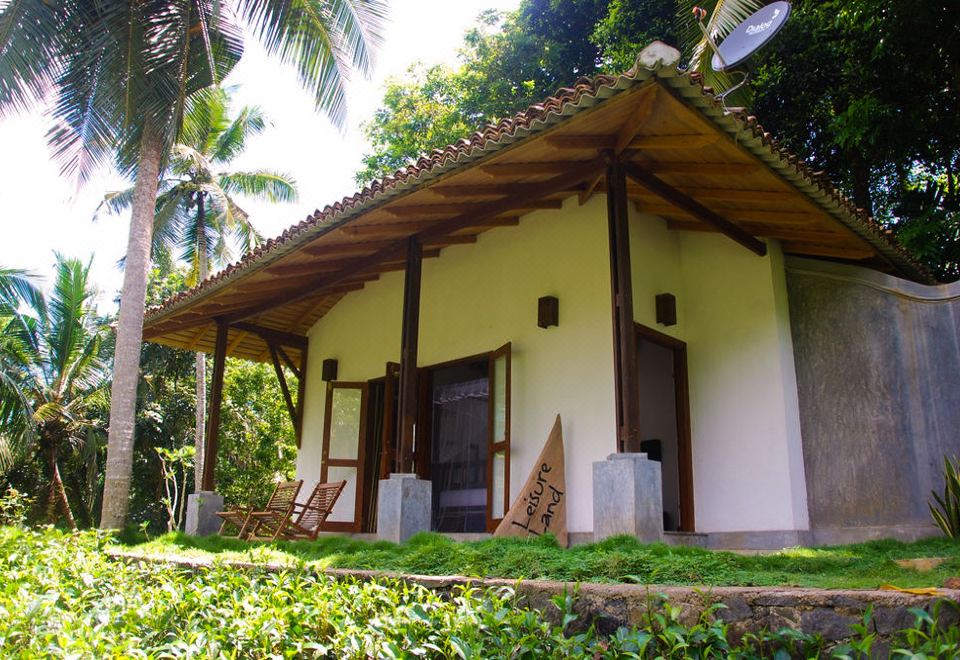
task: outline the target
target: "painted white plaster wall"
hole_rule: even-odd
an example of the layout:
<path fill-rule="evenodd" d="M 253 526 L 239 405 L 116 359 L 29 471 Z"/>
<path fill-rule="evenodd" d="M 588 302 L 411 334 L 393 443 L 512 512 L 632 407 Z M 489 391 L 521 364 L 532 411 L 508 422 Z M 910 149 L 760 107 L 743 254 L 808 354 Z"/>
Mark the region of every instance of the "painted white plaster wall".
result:
<path fill-rule="evenodd" d="M 592 531 L 592 463 L 615 451 L 612 333 L 610 322 L 610 288 L 605 200 L 598 196 L 581 208 L 572 197 L 561 210 L 535 212 L 523 217 L 519 226 L 494 229 L 481 235 L 476 244 L 445 248 L 440 258 L 424 261 L 421 297 L 419 364 L 425 366 L 492 350 L 512 341 L 512 402 L 511 495 L 518 493 L 545 441 L 556 414 L 562 415 L 566 456 L 569 531 Z M 347 296 L 311 329 L 303 445 L 298 456 L 298 476 L 311 485 L 319 478 L 325 394 L 325 386 L 320 379 L 320 363 L 327 358 L 338 358 L 340 381 L 365 380 L 383 376 L 386 361 L 399 361 L 403 273 L 392 273 Z M 560 326 L 544 330 L 537 326 L 537 298 L 554 294 L 560 301 Z M 331 519 L 341 519 L 353 502 L 342 501 Z"/>
<path fill-rule="evenodd" d="M 641 323 L 687 342 L 696 528 L 699 532 L 785 530 L 808 529 L 796 385 L 782 255 L 778 243 L 769 242 L 769 256 L 761 258 L 720 234 L 670 231 L 662 219 L 638 214 L 631 217 L 631 253 L 633 270 L 635 318 Z M 654 295 L 668 291 L 677 297 L 677 325 L 666 327 L 656 325 Z"/>
<path fill-rule="evenodd" d="M 571 197 L 559 211 L 541 211 L 524 216 L 519 226 L 488 230 L 475 244 L 446 248 L 441 257 L 423 262 L 419 365 L 425 366 L 492 350 L 509 341 L 513 349 L 511 494 L 518 493 L 558 412 L 563 417 L 569 499 L 568 524 L 571 532 L 592 531 L 592 463 L 616 451 L 606 203 L 601 194 L 582 207 Z M 669 231 L 664 221 L 651 215 L 631 214 L 631 249 L 634 277 L 634 312 L 636 320 L 688 343 L 695 509 L 698 532 L 803 529 L 808 527 L 795 378 L 782 255 L 773 241 L 769 256 L 761 258 L 719 234 Z M 303 445 L 298 456 L 298 475 L 310 487 L 319 478 L 325 393 L 319 370 L 323 358 L 338 358 L 340 381 L 362 381 L 383 376 L 386 362 L 399 360 L 403 272 L 387 274 L 361 291 L 349 294 L 311 329 Z M 560 326 L 543 331 L 536 324 L 536 300 L 546 294 L 560 299 Z M 673 292 L 678 302 L 678 325 L 667 328 L 655 324 L 655 294 Z M 354 502 L 344 497 L 331 519 L 342 519 Z"/>
<path fill-rule="evenodd" d="M 792 352 L 788 316 L 777 292 L 785 297 L 783 262 L 778 243 L 768 243 L 769 256 L 761 258 L 721 235 L 689 232 L 682 235 L 682 263 L 685 285 L 688 352 L 697 528 L 702 531 L 779 530 L 808 529 L 802 462 L 795 376 L 792 362 L 784 357 Z"/>

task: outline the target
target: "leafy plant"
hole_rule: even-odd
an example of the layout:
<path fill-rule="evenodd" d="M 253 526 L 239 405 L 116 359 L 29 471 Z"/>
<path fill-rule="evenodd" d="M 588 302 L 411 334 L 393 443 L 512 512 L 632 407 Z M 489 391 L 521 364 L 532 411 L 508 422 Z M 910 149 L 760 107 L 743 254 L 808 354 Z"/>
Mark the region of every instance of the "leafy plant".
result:
<path fill-rule="evenodd" d="M 0 657 L 179 657 L 480 658 L 736 658 L 843 657 L 845 649 L 827 649 L 821 637 L 790 629 L 749 634 L 736 641 L 720 618 L 720 605 L 709 608 L 691 623 L 683 620 L 681 607 L 656 594 L 649 599 L 647 615 L 635 626 L 604 634 L 575 612 L 576 592 L 561 595 L 544 611 L 529 608 L 511 588 L 456 587 L 446 595 L 402 580 L 335 579 L 317 574 L 301 565 L 281 571 L 242 569 L 219 562 L 190 571 L 160 562 L 122 561 L 105 552 L 117 549 L 110 537 L 98 532 L 64 533 L 52 528 L 34 529 L 0 526 L 0 573 L 5 577 L 0 596 Z M 915 657 L 956 657 L 960 647 L 957 628 L 948 628 L 940 617 L 942 604 L 929 612 L 915 610 L 915 626 L 899 632 L 892 640 L 895 653 Z M 854 647 L 868 650 L 865 628 L 851 630 Z"/>
<path fill-rule="evenodd" d="M 33 502 L 33 498 L 29 497 L 26 493 L 21 492 L 10 486 L 0 498 L 0 526 L 11 525 L 21 525 L 26 521 L 27 513 Z"/>
<path fill-rule="evenodd" d="M 952 462 L 948 457 L 944 455 L 944 474 L 945 484 L 942 497 L 935 491 L 931 491 L 936 507 L 932 503 L 928 505 L 935 524 L 950 538 L 960 540 L 960 459 L 954 458 Z"/>
<path fill-rule="evenodd" d="M 179 529 L 183 524 L 184 507 L 188 472 L 193 463 L 195 455 L 195 447 L 187 445 L 176 449 L 157 447 L 156 451 L 159 457 L 165 490 L 165 497 L 161 499 L 167 513 L 167 531 L 172 532 Z"/>

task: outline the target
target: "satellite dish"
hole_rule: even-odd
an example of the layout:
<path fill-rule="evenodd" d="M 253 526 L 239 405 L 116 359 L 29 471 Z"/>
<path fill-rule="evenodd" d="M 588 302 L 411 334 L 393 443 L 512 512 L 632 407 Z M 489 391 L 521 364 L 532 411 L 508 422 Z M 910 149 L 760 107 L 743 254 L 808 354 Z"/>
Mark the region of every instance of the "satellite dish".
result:
<path fill-rule="evenodd" d="M 740 23 L 724 40 L 716 49 L 712 59 L 712 66 L 715 71 L 726 71 L 742 63 L 771 40 L 780 30 L 786 22 L 790 14 L 791 6 L 789 2 L 780 0 L 765 6 Z"/>

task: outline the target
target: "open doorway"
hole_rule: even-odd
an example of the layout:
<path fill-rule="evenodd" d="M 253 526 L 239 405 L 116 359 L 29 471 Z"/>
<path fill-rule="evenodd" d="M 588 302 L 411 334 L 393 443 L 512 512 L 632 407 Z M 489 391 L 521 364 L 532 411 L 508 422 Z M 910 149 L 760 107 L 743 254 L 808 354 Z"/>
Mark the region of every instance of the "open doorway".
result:
<path fill-rule="evenodd" d="M 651 459 L 661 463 L 664 530 L 692 532 L 695 528 L 694 517 L 692 475 L 692 461 L 690 445 L 689 410 L 685 343 L 652 329 L 638 324 L 636 328 L 638 375 L 638 386 L 640 401 L 640 428 L 642 436 L 641 450 Z"/>

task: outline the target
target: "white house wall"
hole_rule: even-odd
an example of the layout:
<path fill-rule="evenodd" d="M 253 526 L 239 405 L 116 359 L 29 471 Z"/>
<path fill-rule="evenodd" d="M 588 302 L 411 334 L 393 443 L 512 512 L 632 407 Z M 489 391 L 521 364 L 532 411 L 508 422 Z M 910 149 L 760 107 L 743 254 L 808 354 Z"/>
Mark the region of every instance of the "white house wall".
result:
<path fill-rule="evenodd" d="M 562 416 L 567 466 L 569 531 L 592 531 L 592 463 L 615 451 L 612 332 L 610 321 L 610 282 L 605 201 L 599 197 L 581 208 L 572 197 L 560 211 L 540 211 L 524 216 L 519 226 L 493 229 L 479 236 L 477 244 L 447 247 L 439 258 L 423 262 L 420 323 L 419 366 L 426 366 L 493 350 L 507 342 L 512 342 L 511 493 L 516 494 L 529 473 L 558 413 Z M 386 361 L 399 362 L 403 272 L 390 273 L 343 299 L 311 329 L 305 417 L 302 448 L 298 456 L 298 474 L 310 487 L 319 478 L 325 394 L 319 373 L 323 358 L 339 360 L 339 381 L 362 381 L 383 376 Z M 560 300 L 560 326 L 544 330 L 537 326 L 537 299 L 550 294 Z M 343 519 L 353 500 L 344 496 L 331 519 Z"/>
<path fill-rule="evenodd" d="M 426 366 L 493 350 L 512 341 L 512 412 L 511 493 L 516 495 L 540 450 L 556 414 L 562 415 L 567 466 L 568 522 L 570 532 L 592 532 L 592 464 L 616 450 L 609 256 L 605 198 L 600 194 L 582 207 L 571 197 L 561 210 L 540 211 L 524 216 L 519 226 L 494 229 L 481 235 L 476 244 L 445 248 L 439 258 L 424 260 L 421 299 L 419 366 Z M 695 511 L 698 532 L 792 530 L 808 528 L 799 424 L 782 258 L 777 243 L 770 243 L 770 256 L 761 258 L 719 234 L 670 231 L 659 217 L 632 215 L 631 227 L 635 320 L 687 342 L 688 349 Z M 322 359 L 338 359 L 340 381 L 364 381 L 383 376 L 387 361 L 399 362 L 403 272 L 394 272 L 345 297 L 311 329 L 307 394 L 302 448 L 298 456 L 298 475 L 310 487 L 319 478 L 325 394 L 319 373 Z M 666 291 L 677 296 L 678 324 L 667 329 L 655 323 L 654 295 Z M 560 326 L 545 330 L 537 327 L 537 298 L 552 294 L 560 300 Z M 342 498 L 332 519 L 350 519 L 352 495 Z"/>
<path fill-rule="evenodd" d="M 670 231 L 659 217 L 636 214 L 631 219 L 631 251 L 634 292 L 634 314 L 636 321 L 687 342 L 696 528 L 700 532 L 795 530 L 808 528 L 796 385 L 782 255 L 778 244 L 770 240 L 768 257 L 759 257 L 720 233 Z M 666 327 L 655 324 L 655 294 L 670 292 L 677 298 L 677 325 Z"/>

